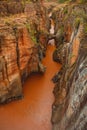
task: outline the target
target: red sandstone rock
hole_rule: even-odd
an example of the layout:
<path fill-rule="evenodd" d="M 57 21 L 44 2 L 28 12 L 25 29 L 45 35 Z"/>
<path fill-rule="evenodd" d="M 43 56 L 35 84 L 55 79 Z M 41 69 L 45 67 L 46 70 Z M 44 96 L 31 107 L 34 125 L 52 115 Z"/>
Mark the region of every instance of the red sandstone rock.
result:
<path fill-rule="evenodd" d="M 86 130 L 87 128 L 87 103 L 86 104 L 87 96 L 87 66 L 87 32 L 85 31 L 87 19 L 86 20 L 84 19 L 87 14 L 87 9 L 86 5 L 74 5 L 70 7 L 71 6 L 69 6 L 61 9 L 63 10 L 58 10 L 56 18 L 56 20 L 58 16 L 57 26 L 58 24 L 59 26 L 60 27 L 56 29 L 61 30 L 63 29 L 63 32 L 58 35 L 57 36 L 56 42 L 57 48 L 53 56 L 54 60 L 62 63 L 62 68 L 59 73 L 58 73 L 54 76 L 53 81 L 56 83 L 54 91 L 55 99 L 55 101 L 53 105 L 52 120 L 53 126 L 53 130 Z M 82 17 L 79 17 L 79 12 L 83 12 L 83 13 Z M 67 10 L 67 13 L 64 14 L 65 9 Z M 59 17 L 61 12 L 61 16 L 64 15 L 62 16 L 64 17 Z M 60 39 L 61 37 L 61 41 Z"/>
<path fill-rule="evenodd" d="M 42 36 L 42 29 L 45 33 L 46 27 L 46 22 L 44 21 L 46 16 L 45 15 L 45 11 L 43 7 L 40 2 L 41 1 L 37 1 L 36 3 L 27 4 L 27 5 L 25 8 L 25 14 L 17 14 L 23 12 L 21 5 L 21 1 L 17 2 L 14 2 L 14 0 L 7 3 L 5 0 L 5 2 L 1 1 L 2 5 L 2 7 L 0 4 L 1 10 L 0 16 L 1 14 L 1 16 L 13 14 L 16 14 L 16 15 L 1 18 L 0 23 L 0 103 L 2 103 L 6 101 L 11 100 L 11 98 L 16 98 L 22 96 L 22 85 L 31 72 L 43 72 L 46 70 L 45 69 L 41 63 L 41 58 L 42 60 L 43 56 L 44 47 L 46 47 L 47 34 L 44 33 Z M 20 5 L 20 9 L 19 7 L 16 11 L 15 9 Z M 38 41 L 38 46 L 35 42 L 35 39 L 37 43 Z M 13 8 L 14 5 L 14 10 Z M 6 11 L 5 9 L 6 6 Z M 41 43 L 42 45 L 39 44 Z M 31 8 L 30 6 L 31 4 Z"/>

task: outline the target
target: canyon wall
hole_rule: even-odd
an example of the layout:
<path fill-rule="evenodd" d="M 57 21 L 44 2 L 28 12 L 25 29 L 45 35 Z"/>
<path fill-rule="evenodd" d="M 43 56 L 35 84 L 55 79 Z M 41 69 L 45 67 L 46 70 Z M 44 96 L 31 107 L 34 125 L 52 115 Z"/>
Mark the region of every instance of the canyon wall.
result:
<path fill-rule="evenodd" d="M 9 16 L 11 14 L 12 15 L 20 13 L 23 13 L 24 11 L 24 7 L 22 2 L 21 1 L 23 0 L 17 0 L 19 1 L 15 0 L 0 0 L 0 16 L 4 17 L 5 16 Z"/>
<path fill-rule="evenodd" d="M 55 87 L 54 91 L 55 101 L 53 105 L 52 118 L 53 130 L 86 130 L 87 128 L 87 4 L 83 5 L 79 4 L 73 4 L 71 5 L 65 5 L 61 8 L 62 7 L 56 7 L 53 11 L 53 18 L 56 26 L 55 27 L 55 37 L 54 35 L 56 42 L 56 49 L 53 55 L 53 57 L 54 61 L 59 62 L 63 65 L 62 66 L 61 70 L 53 77 L 53 82 L 55 83 Z"/>
<path fill-rule="evenodd" d="M 53 60 L 62 64 L 61 70 L 53 77 L 53 81 L 55 85 L 54 93 L 55 99 L 52 109 L 52 118 L 53 130 L 86 130 L 87 128 L 87 88 L 87 4 L 76 4 L 66 5 L 68 4 L 60 5 L 52 5 L 51 8 L 47 7 L 47 10 L 44 6 L 43 3 L 38 0 L 37 2 L 32 2 L 25 4 L 21 3 L 21 0 L 14 2 L 14 0 L 11 2 L 1 1 L 0 6 L 0 103 L 4 103 L 12 100 L 17 98 L 17 99 L 22 97 L 22 86 L 29 75 L 34 72 L 39 72 L 44 73 L 45 69 L 41 62 L 42 58 L 44 57 L 48 40 L 54 38 L 56 43 L 56 49 L 53 55 Z M 55 29 L 55 33 L 49 36 L 49 30 L 50 26 L 49 19 L 47 15 L 52 9 L 52 16 L 51 16 L 54 21 Z"/>
<path fill-rule="evenodd" d="M 11 6 L 10 5 L 9 5 L 10 9 L 10 11 L 9 11 L 6 13 L 3 12 L 3 9 L 0 8 L 1 9 L 0 13 L 3 14 L 3 17 L 0 17 L 1 21 L 0 19 L 0 103 L 2 103 L 10 101 L 17 98 L 17 99 L 22 97 L 22 86 L 25 81 L 30 74 L 34 72 L 39 72 L 43 73 L 45 71 L 45 67 L 42 65 L 41 61 L 45 54 L 47 37 L 48 33 L 47 34 L 48 29 L 47 28 L 46 21 L 44 21 L 44 17 L 46 20 L 45 9 L 41 3 L 40 2 L 40 1 L 35 3 L 27 4 L 24 9 L 25 13 L 20 14 L 20 10 L 18 13 L 17 10 L 17 4 L 16 6 L 14 10 L 16 10 L 15 13 L 12 12 L 11 7 L 14 4 L 14 1 L 12 1 L 11 3 L 10 1 Z M 37 9 L 37 5 L 38 6 L 40 7 L 38 11 Z M 14 15 L 11 15 L 11 11 Z M 2 5 L 3 7 L 3 4 L 0 4 L 0 6 Z M 16 3 L 18 4 L 19 3 L 21 2 Z M 9 3 L 7 2 L 8 5 Z M 9 18 L 8 16 L 9 14 Z"/>

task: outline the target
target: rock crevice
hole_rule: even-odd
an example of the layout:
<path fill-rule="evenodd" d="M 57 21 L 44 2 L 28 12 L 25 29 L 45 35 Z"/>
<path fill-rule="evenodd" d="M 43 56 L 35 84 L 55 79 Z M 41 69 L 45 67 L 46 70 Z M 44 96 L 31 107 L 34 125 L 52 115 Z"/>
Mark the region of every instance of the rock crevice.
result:
<path fill-rule="evenodd" d="M 17 12 L 14 12 L 16 13 L 12 16 L 9 12 L 9 17 L 1 17 L 0 26 L 0 103 L 4 103 L 20 97 L 22 97 L 22 86 L 29 75 L 34 72 L 39 72 L 44 73 L 45 69 L 41 62 L 45 54 L 47 37 L 48 33 L 47 32 L 48 30 L 46 26 L 47 23 L 42 20 L 45 18 L 45 20 L 47 16 L 45 14 L 45 8 L 39 1 L 35 3 L 33 5 L 32 1 L 31 3 L 31 9 L 29 9 L 29 4 L 25 5 L 25 12 L 24 14 L 17 14 Z M 35 7 L 38 6 L 36 5 L 41 6 L 38 11 L 37 8 L 35 8 L 34 9 L 34 5 L 35 4 Z M 11 4 L 15 3 L 13 1 L 11 2 L 10 0 L 10 4 Z M 38 12 L 40 16 L 37 15 Z M 8 2 L 7 0 L 7 4 L 9 4 Z M 38 36 L 36 35 L 37 33 L 38 35 Z M 30 11 L 33 10 L 32 12 Z"/>
<path fill-rule="evenodd" d="M 87 38 L 87 34 L 85 30 L 86 26 L 87 26 L 86 11 L 87 10 L 86 5 L 76 5 L 68 6 L 64 5 L 66 6 L 61 9 L 63 10 L 57 8 L 55 12 L 54 10 L 54 20 L 56 20 L 55 34 L 56 46 L 57 47 L 53 55 L 54 62 L 55 61 L 59 62 L 62 64 L 62 68 L 61 69 L 53 78 L 54 83 L 56 84 L 54 89 L 55 101 L 53 105 L 52 120 L 53 126 L 53 130 L 86 130 L 87 128 L 87 121 L 85 117 L 87 117 L 87 115 L 85 111 L 87 109 L 85 109 L 87 105 L 86 103 L 87 97 L 87 92 L 86 94 L 87 88 L 87 73 L 86 69 L 87 59 L 87 46 L 86 48 L 87 41 L 86 43 Z M 80 18 L 80 13 L 82 13 L 83 12 L 82 18 L 81 16 Z"/>

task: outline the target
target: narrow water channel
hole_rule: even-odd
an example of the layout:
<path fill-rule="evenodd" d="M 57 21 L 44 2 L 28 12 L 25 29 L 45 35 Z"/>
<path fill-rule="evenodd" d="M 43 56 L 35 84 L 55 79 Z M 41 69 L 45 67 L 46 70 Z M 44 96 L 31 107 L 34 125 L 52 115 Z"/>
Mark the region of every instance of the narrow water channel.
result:
<path fill-rule="evenodd" d="M 48 50 L 47 48 L 46 56 L 43 61 L 43 63 L 47 68 L 46 72 L 42 75 L 38 74 L 34 75 L 31 75 L 24 85 L 23 89 L 24 97 L 22 100 L 14 101 L 5 105 L 0 106 L 0 130 L 51 130 L 51 120 L 50 122 L 51 117 L 51 113 L 52 109 L 51 109 L 54 98 L 52 93 L 54 86 L 54 85 L 51 80 L 52 76 L 60 69 L 60 65 L 57 63 L 53 62 L 52 58 L 52 54 L 55 48 L 53 45 L 48 45 Z"/>
<path fill-rule="evenodd" d="M 53 92 L 54 86 L 54 85 L 51 79 L 58 70 L 60 70 L 61 65 L 53 61 L 52 56 L 55 49 L 54 40 L 54 39 L 50 40 L 49 39 L 48 46 L 46 53 L 46 57 L 42 60 L 43 64 L 46 66 L 46 72 L 43 74 L 35 74 L 31 75 L 27 81 L 25 83 L 23 87 L 24 98 L 22 100 L 14 101 L 8 104 L 0 106 L 0 130 L 51 130 L 52 128 L 51 122 L 52 104 L 54 100 Z M 50 18 L 51 22 L 50 34 L 54 34 L 54 23 L 52 19 L 51 20 Z M 51 13 L 50 16 L 52 15 Z"/>

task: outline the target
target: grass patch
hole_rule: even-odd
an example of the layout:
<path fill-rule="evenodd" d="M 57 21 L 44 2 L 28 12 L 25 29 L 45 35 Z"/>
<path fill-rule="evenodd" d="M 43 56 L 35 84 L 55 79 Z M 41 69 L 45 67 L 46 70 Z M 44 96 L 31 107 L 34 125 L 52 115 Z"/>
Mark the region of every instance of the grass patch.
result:
<path fill-rule="evenodd" d="M 26 23 L 26 28 L 27 28 L 33 42 L 36 43 L 37 43 L 37 40 L 35 36 L 36 32 L 36 30 L 35 30 L 33 25 L 31 25 L 28 23 Z"/>

